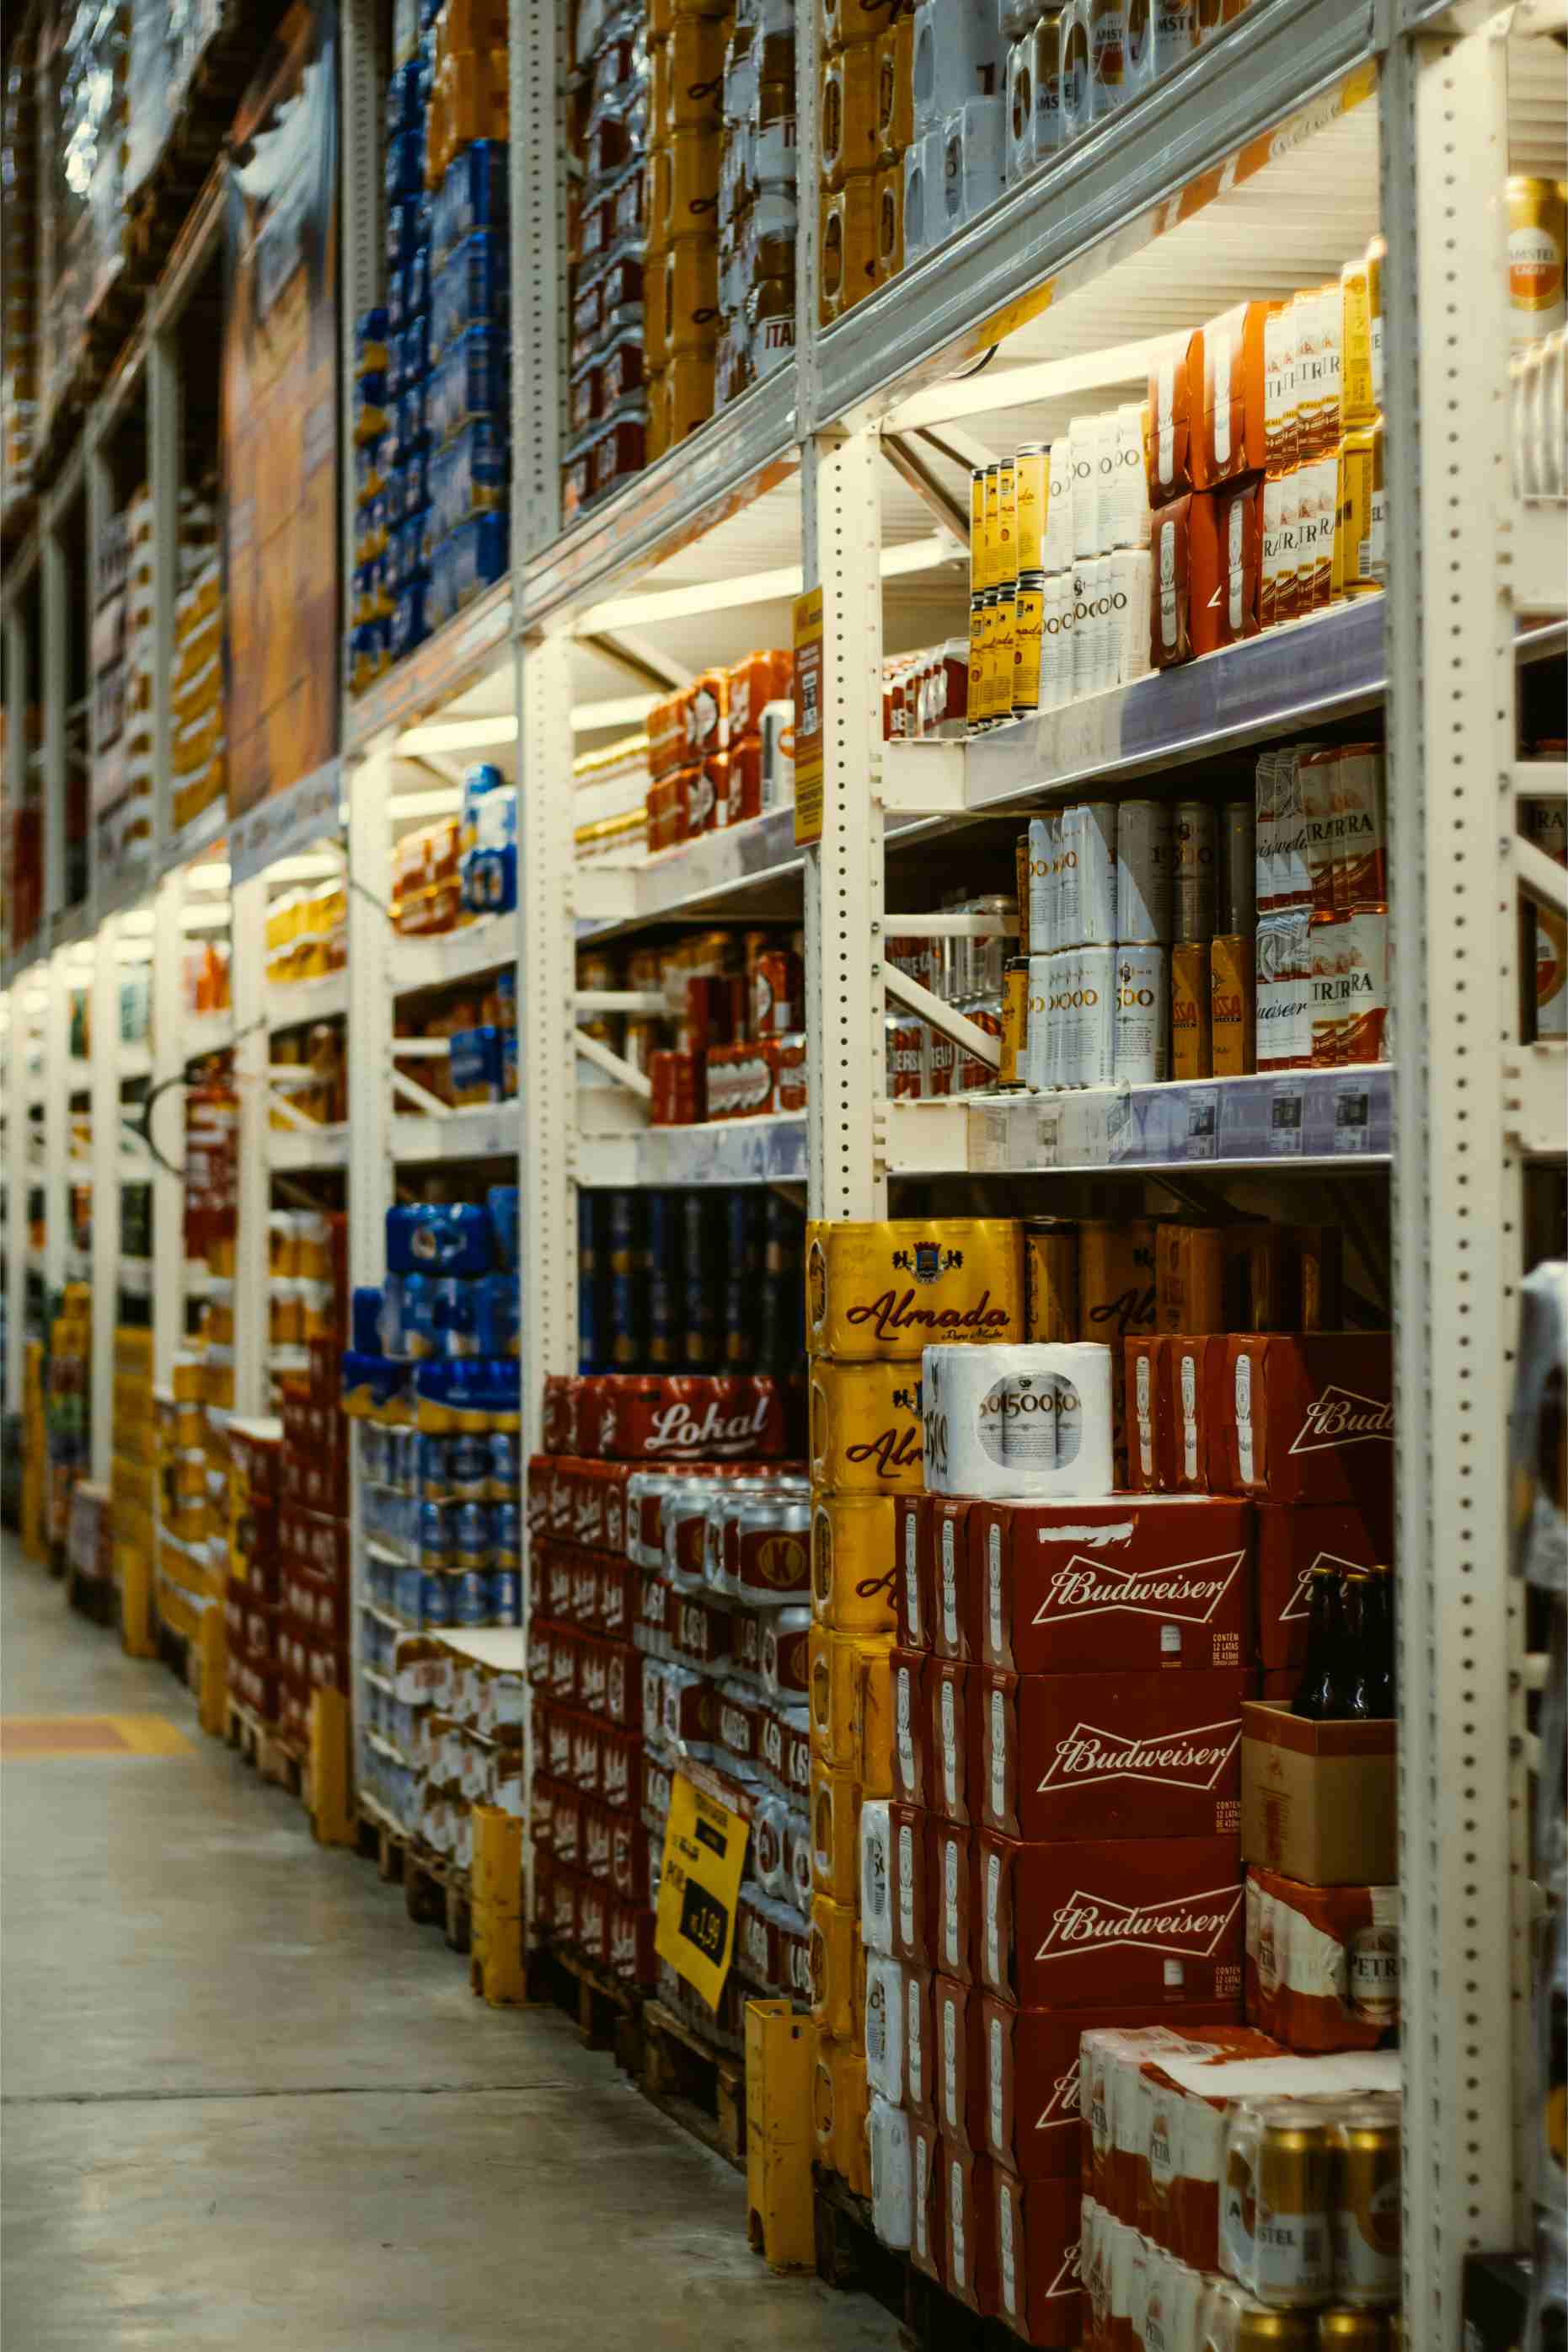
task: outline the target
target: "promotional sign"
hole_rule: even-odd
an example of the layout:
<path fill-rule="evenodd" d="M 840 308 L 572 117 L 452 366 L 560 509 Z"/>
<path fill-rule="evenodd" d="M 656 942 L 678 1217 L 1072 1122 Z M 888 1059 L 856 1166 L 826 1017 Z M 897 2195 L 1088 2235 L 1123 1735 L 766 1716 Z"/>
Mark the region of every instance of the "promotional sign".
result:
<path fill-rule="evenodd" d="M 746 1820 L 679 1772 L 673 1780 L 655 1930 L 655 1950 L 716 2011 L 733 1958 L 736 1905 L 742 1876 L 748 1831 Z"/>
<path fill-rule="evenodd" d="M 229 162 L 222 391 L 228 807 L 233 817 L 326 768 L 339 751 L 340 598 L 338 452 L 339 384 L 337 152 L 338 30 L 334 0 L 295 0 L 235 117 Z"/>

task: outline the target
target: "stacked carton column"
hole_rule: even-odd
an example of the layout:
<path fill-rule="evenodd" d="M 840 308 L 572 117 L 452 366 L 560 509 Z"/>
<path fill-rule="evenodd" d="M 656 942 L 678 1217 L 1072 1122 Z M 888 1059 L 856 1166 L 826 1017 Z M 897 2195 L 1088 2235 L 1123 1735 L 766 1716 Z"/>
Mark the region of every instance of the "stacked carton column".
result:
<path fill-rule="evenodd" d="M 908 1682 L 896 1683 L 889 1615 L 894 1500 L 921 1492 L 920 1349 L 931 1338 L 1015 1339 L 1022 1335 L 1023 1287 L 1019 1229 L 1009 1222 L 818 1223 L 808 1243 L 814 1612 L 810 1670 L 813 2016 L 821 2030 L 814 2116 L 820 2158 L 873 2200 L 889 2242 L 908 2243 L 907 2131 L 898 2112 L 904 2003 L 892 1964 L 889 1801 L 895 1790 L 895 1757 L 909 1747 Z"/>

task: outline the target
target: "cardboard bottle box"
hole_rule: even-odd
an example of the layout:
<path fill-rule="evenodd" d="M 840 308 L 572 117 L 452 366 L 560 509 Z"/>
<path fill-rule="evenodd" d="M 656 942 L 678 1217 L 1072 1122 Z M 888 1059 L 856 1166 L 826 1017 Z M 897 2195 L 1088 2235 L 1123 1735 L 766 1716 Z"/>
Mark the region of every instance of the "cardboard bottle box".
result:
<path fill-rule="evenodd" d="M 894 1586 L 899 1645 L 907 1650 L 928 1651 L 932 1644 L 932 1575 L 931 1523 L 933 1498 L 922 1492 L 895 1496 Z"/>
<path fill-rule="evenodd" d="M 1081 2343 L 1086 2307 L 1080 2279 L 1080 2196 L 1076 2181 L 1052 2179 L 1016 2179 L 998 2165 L 991 2169 L 997 2201 L 996 2227 L 997 2267 L 996 2312 L 1026 2344 L 1047 2347 L 1070 2347 Z"/>
<path fill-rule="evenodd" d="M 1238 1842 L 1233 1836 L 1030 1845 L 983 1832 L 977 1845 L 977 1973 L 988 1989 L 1025 2007 L 1081 2006 L 1109 2000 L 1145 2003 L 1151 2021 L 1177 2001 L 1234 2000 L 1242 1986 L 1243 1891 Z"/>
<path fill-rule="evenodd" d="M 977 1706 L 981 1728 L 980 1807 L 987 1828 L 1027 1841 L 1204 1837 L 1234 1833 L 1240 1824 L 1241 1703 L 1256 1687 L 1250 1668 L 1202 1672 L 1018 1676 L 983 1668 Z"/>
<path fill-rule="evenodd" d="M 934 1662 L 921 1653 L 896 1649 L 892 1654 L 890 1672 L 893 1724 L 892 1752 L 893 1794 L 901 1803 L 925 1808 L 929 1801 L 927 1754 L 929 1719 L 926 1703 L 925 1673 Z"/>
<path fill-rule="evenodd" d="M 932 1601 L 931 1647 L 938 1657 L 967 1661 L 980 1654 L 976 1636 L 977 1594 L 981 1577 L 979 1534 L 981 1507 L 968 1498 L 936 1497 L 931 1505 Z"/>
<path fill-rule="evenodd" d="M 904 2012 L 905 2102 L 912 2115 L 935 2124 L 936 2117 L 936 2051 L 934 2022 L 933 1991 L 935 1978 L 929 1969 L 902 1963 Z"/>
<path fill-rule="evenodd" d="M 929 1821 L 930 1877 L 934 1944 L 931 1961 L 936 1969 L 965 1983 L 975 1979 L 975 1934 L 977 1900 L 978 1852 L 970 1829 L 939 1821 Z"/>
<path fill-rule="evenodd" d="M 1241 1847 L 1244 1860 L 1312 1886 L 1381 1886 L 1397 1883 L 1396 1724 L 1393 1719 L 1315 1721 L 1295 1716 L 1286 1705 L 1257 1699 L 1243 1706 Z"/>
<path fill-rule="evenodd" d="M 979 1669 L 947 1658 L 934 1658 L 927 1663 L 925 1682 L 929 1736 L 926 1778 L 928 1805 L 945 1820 L 966 1826 L 979 1820 L 981 1802 Z"/>
<path fill-rule="evenodd" d="M 986 2051 L 983 2017 L 984 1995 L 979 1988 L 938 1973 L 932 1980 L 931 2000 L 934 2042 L 933 2059 L 936 2116 L 945 2142 L 962 2147 L 972 2154 L 983 2155 L 987 2148 L 986 2108 L 987 2105 Z"/>
<path fill-rule="evenodd" d="M 977 2312 L 987 2315 L 997 2310 L 996 2210 L 991 2163 L 943 2137 L 942 2153 L 945 2168 L 945 2263 L 947 2292 Z"/>
<path fill-rule="evenodd" d="M 988 1503 L 978 1507 L 984 1561 L 980 1654 L 987 1664 L 1028 1675 L 1180 1667 L 1210 1669 L 1239 1666 L 1251 1655 L 1251 1507 L 1244 1501 L 1207 1497 L 1131 1497 L 1049 1504 Z"/>

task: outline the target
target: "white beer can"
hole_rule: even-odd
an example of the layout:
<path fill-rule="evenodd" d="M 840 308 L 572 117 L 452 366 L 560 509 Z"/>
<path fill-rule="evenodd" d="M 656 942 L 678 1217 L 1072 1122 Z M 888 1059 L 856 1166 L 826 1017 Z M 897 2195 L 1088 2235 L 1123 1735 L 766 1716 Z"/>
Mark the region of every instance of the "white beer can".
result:
<path fill-rule="evenodd" d="M 1081 1087 L 1108 1087 L 1115 1079 L 1116 992 L 1116 948 L 1113 945 L 1087 945 L 1077 950 L 1077 970 L 1074 994 L 1076 1024 L 1076 1084 Z"/>
<path fill-rule="evenodd" d="M 1169 1076 L 1169 1031 L 1170 994 L 1167 951 L 1163 946 L 1145 941 L 1119 944 L 1115 951 L 1114 1076 L 1116 1083 L 1141 1086 L 1164 1082 Z"/>
<path fill-rule="evenodd" d="M 1116 812 L 1116 936 L 1123 942 L 1167 941 L 1171 939 L 1171 811 L 1168 803 L 1136 799 L 1121 803 Z"/>

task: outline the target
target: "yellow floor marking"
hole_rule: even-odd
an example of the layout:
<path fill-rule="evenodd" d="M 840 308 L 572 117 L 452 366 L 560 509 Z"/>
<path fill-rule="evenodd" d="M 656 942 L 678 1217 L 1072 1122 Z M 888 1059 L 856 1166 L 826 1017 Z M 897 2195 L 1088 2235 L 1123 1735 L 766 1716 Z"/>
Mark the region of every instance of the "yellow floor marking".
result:
<path fill-rule="evenodd" d="M 0 1717 L 0 1758 L 16 1761 L 31 1758 L 90 1755 L 175 1757 L 193 1755 L 193 1745 L 169 1719 L 154 1715 L 88 1716 L 10 1716 Z"/>

